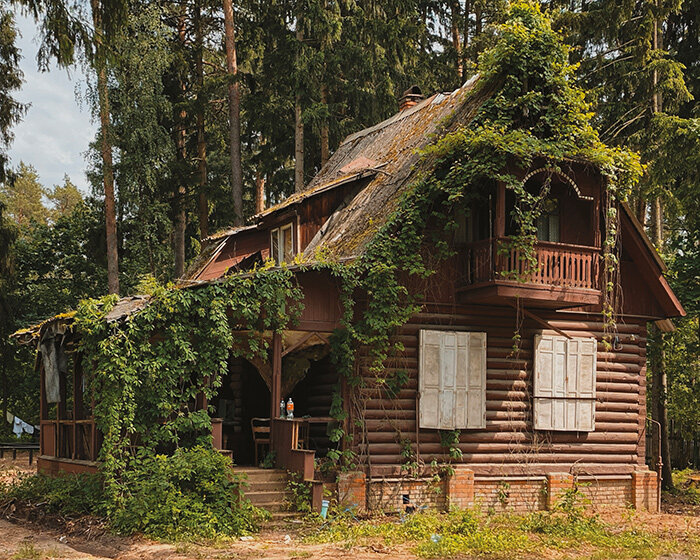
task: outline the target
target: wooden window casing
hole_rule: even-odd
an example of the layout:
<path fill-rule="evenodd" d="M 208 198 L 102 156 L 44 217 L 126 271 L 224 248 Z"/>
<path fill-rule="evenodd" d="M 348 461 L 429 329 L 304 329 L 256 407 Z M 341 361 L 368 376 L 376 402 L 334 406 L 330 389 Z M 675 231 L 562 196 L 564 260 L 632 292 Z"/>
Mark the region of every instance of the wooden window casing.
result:
<path fill-rule="evenodd" d="M 464 332 L 433 330 L 421 330 L 419 336 L 419 424 L 419 428 L 448 430 L 485 428 L 486 349 L 486 332 Z"/>
<path fill-rule="evenodd" d="M 533 372 L 534 400 L 533 404 L 534 430 L 592 432 L 595 428 L 596 364 L 597 342 L 595 338 L 567 338 L 563 336 L 547 335 L 536 335 Z"/>
<path fill-rule="evenodd" d="M 294 259 L 295 252 L 294 247 L 294 240 L 293 225 L 290 223 L 283 226 L 270 230 L 270 257 L 279 265 L 284 262 L 289 263 Z"/>

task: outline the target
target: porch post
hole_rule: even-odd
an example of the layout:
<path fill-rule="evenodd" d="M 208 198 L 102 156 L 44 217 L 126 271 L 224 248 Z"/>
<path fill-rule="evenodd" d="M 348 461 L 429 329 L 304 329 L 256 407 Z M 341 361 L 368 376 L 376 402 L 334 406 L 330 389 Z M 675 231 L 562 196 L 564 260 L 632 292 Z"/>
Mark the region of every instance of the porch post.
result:
<path fill-rule="evenodd" d="M 270 418 L 272 419 L 277 417 L 279 413 L 278 408 L 282 397 L 281 393 L 282 385 L 282 333 L 274 332 L 272 342 L 272 369 L 271 392 L 271 399 Z"/>

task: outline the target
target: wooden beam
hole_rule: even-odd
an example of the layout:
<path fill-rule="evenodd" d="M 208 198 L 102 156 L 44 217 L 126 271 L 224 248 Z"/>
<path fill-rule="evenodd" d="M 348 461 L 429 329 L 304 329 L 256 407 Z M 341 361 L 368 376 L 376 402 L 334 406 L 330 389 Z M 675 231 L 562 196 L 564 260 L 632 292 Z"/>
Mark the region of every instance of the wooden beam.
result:
<path fill-rule="evenodd" d="M 523 307 L 521 309 L 522 313 L 532 319 L 546 328 L 553 330 L 559 334 L 569 339 L 574 338 L 563 331 L 553 326 L 545 320 L 534 314 Z M 517 310 L 518 308 L 517 303 L 513 302 L 508 302 Z"/>
<path fill-rule="evenodd" d="M 295 344 L 289 347 L 284 349 L 282 353 L 282 357 L 284 357 L 298 348 L 310 340 L 315 337 L 319 339 L 323 344 L 328 344 L 328 340 L 322 336 L 317 332 L 314 331 L 309 333 L 309 334 Z"/>
<path fill-rule="evenodd" d="M 282 388 L 282 335 L 278 332 L 274 332 L 272 342 L 272 370 L 270 418 L 275 418 L 279 416 L 279 404 L 282 398 L 281 392 Z"/>

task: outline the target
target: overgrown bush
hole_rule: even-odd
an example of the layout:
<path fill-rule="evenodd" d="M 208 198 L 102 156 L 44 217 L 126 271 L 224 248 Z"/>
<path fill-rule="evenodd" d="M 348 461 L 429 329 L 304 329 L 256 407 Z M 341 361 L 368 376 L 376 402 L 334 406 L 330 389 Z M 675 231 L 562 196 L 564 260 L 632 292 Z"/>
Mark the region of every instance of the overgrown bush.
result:
<path fill-rule="evenodd" d="M 206 539 L 245 534 L 255 531 L 262 514 L 242 497 L 241 488 L 244 482 L 239 475 L 233 473 L 230 460 L 214 450 L 201 446 L 190 449 L 180 449 L 171 455 L 151 455 L 137 456 L 130 468 L 124 471 L 123 488 L 129 489 L 122 496 L 114 511 L 110 511 L 110 524 L 119 532 L 128 534 L 142 532 L 153 537 L 180 540 Z"/>
<path fill-rule="evenodd" d="M 106 513 L 103 497 L 103 488 L 101 476 L 94 474 L 68 474 L 56 477 L 52 477 L 41 474 L 21 478 L 17 483 L 0 486 L 0 502 L 6 503 L 12 499 L 25 504 L 40 506 L 50 512 L 65 515 L 92 515 L 103 517 Z"/>
<path fill-rule="evenodd" d="M 122 482 L 123 493 L 117 505 L 108 499 L 103 487 L 103 477 L 93 474 L 69 475 L 54 477 L 35 475 L 24 478 L 15 484 L 0 486 L 0 504 L 12 500 L 43 508 L 50 512 L 65 515 L 93 515 L 106 518 L 111 528 L 121 534 L 142 533 L 155 538 L 174 540 L 212 539 L 245 534 L 255 531 L 264 514 L 242 497 L 241 488 L 246 482 L 231 469 L 231 461 L 213 449 L 200 446 L 189 449 L 179 449 L 171 455 L 137 455 L 125 472 Z"/>

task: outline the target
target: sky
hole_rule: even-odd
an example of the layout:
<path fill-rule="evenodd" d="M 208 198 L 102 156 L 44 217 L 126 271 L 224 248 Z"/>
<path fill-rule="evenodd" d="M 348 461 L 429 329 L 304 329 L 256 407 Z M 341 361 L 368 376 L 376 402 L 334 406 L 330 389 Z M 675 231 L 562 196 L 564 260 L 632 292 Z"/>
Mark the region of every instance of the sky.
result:
<path fill-rule="evenodd" d="M 85 175 L 86 163 L 85 153 L 96 132 L 96 125 L 92 120 L 89 105 L 76 96 L 76 85 L 84 94 L 85 80 L 82 68 L 71 68 L 70 73 L 53 65 L 49 72 L 39 72 L 36 60 L 38 47 L 37 32 L 33 20 L 17 14 L 16 25 L 22 36 L 18 38 L 17 44 L 21 50 L 22 58 L 20 65 L 24 75 L 24 83 L 21 90 L 14 95 L 18 101 L 31 104 L 22 122 L 13 128 L 15 138 L 9 150 L 12 166 L 16 167 L 21 160 L 37 169 L 41 183 L 48 187 L 62 183 L 65 173 L 86 194 L 90 189 Z"/>

